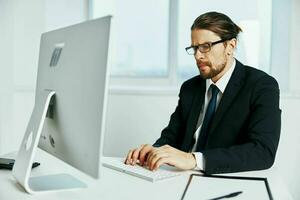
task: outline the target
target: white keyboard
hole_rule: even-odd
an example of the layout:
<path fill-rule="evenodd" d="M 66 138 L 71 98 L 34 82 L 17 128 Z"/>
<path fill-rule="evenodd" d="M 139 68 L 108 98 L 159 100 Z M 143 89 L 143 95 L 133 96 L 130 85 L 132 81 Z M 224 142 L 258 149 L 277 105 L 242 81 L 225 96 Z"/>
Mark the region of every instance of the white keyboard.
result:
<path fill-rule="evenodd" d="M 133 166 L 124 164 L 124 158 L 110 157 L 104 157 L 103 156 L 102 161 L 103 166 L 119 171 L 138 177 L 146 180 L 154 182 L 160 180 L 162 180 L 180 175 L 181 175 L 181 173 L 173 168 L 173 170 L 169 167 L 161 167 L 157 170 L 156 171 L 152 171 L 148 169 L 138 165 Z"/>

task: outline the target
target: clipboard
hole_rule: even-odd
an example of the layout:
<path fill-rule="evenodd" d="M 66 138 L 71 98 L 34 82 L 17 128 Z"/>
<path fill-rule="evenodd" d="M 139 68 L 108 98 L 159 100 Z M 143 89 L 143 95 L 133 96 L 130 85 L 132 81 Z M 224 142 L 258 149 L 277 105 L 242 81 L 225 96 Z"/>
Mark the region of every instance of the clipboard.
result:
<path fill-rule="evenodd" d="M 191 200 L 195 199 L 199 200 L 204 199 L 208 200 L 209 199 L 222 199 L 218 198 L 233 192 L 242 191 L 241 195 L 240 195 L 232 199 L 261 199 L 274 200 L 268 183 L 267 178 L 257 177 L 251 177 L 231 176 L 217 175 L 195 174 L 191 174 L 188 181 L 183 194 L 180 200 Z M 256 198 L 252 195 L 260 195 L 264 198 Z M 210 187 L 212 189 L 207 189 Z"/>

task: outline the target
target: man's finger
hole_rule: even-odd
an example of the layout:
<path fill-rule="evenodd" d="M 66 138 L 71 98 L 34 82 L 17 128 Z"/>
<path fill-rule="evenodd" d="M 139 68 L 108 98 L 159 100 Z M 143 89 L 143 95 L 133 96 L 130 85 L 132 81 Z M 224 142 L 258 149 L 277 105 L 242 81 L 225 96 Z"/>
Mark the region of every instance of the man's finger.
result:
<path fill-rule="evenodd" d="M 165 152 L 159 152 L 157 153 L 152 157 L 151 162 L 147 165 L 149 165 L 149 169 L 152 170 L 154 169 L 155 165 L 157 162 L 159 160 L 163 158 L 168 157 L 168 154 Z"/>
<path fill-rule="evenodd" d="M 129 151 L 126 158 L 125 163 L 126 164 L 131 164 L 131 159 L 133 151 L 134 150 L 129 150 Z"/>
<path fill-rule="evenodd" d="M 156 148 L 158 149 L 155 149 L 151 151 L 150 152 L 147 158 L 147 165 L 149 169 L 150 167 L 150 165 L 152 162 L 153 157 L 157 154 L 162 151 L 160 148 Z"/>
<path fill-rule="evenodd" d="M 130 164 L 134 165 L 138 162 L 137 161 L 139 158 L 140 151 L 142 147 L 140 147 L 138 148 L 133 151 L 132 158 L 132 163 Z"/>
<path fill-rule="evenodd" d="M 141 149 L 140 154 L 140 156 L 139 161 L 140 159 L 140 163 L 143 167 L 144 163 L 148 157 L 148 153 L 153 149 L 155 148 L 150 145 L 143 145 L 145 146 Z"/>

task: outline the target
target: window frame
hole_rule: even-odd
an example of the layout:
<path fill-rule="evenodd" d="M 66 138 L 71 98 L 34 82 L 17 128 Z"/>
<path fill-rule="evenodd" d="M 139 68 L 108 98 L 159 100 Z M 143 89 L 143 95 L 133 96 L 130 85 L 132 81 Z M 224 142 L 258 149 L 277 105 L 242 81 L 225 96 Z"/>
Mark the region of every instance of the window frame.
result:
<path fill-rule="evenodd" d="M 168 54 L 167 63 L 168 67 L 166 76 L 145 76 L 147 77 L 139 76 L 117 75 L 110 75 L 110 90 L 112 93 L 116 93 L 155 94 L 177 94 L 181 84 L 185 80 L 181 80 L 177 72 L 179 67 L 178 64 L 178 30 L 179 4 L 179 0 L 169 0 L 169 19 L 168 42 Z M 271 13 L 269 13 L 271 18 L 270 37 L 271 39 L 265 43 L 260 45 L 263 48 L 270 47 L 270 52 L 263 52 L 263 56 L 269 57 L 264 63 L 266 67 L 261 69 L 276 77 L 274 73 L 277 69 L 271 64 L 275 61 L 273 57 L 274 51 L 276 45 L 273 45 L 274 39 L 274 24 L 277 20 L 273 17 L 279 13 L 274 12 L 274 5 L 275 3 L 279 4 L 279 1 L 270 1 L 264 1 L 259 4 L 267 5 L 269 2 L 271 6 Z M 89 0 L 89 17 L 90 19 L 110 14 L 110 11 L 113 11 L 113 1 L 99 0 Z M 282 87 L 288 89 L 283 91 L 283 96 L 291 97 L 289 96 L 300 98 L 300 91 L 294 92 L 289 91 L 291 81 Z M 100 13 L 95 4 L 100 5 L 107 3 L 109 1 L 108 10 Z M 265 19 L 265 11 L 261 9 L 258 10 L 260 20 L 261 19 Z M 287 75 L 278 75 L 277 79 L 286 79 Z M 291 46 L 291 41 L 288 45 Z M 290 34 L 290 27 L 288 31 Z"/>

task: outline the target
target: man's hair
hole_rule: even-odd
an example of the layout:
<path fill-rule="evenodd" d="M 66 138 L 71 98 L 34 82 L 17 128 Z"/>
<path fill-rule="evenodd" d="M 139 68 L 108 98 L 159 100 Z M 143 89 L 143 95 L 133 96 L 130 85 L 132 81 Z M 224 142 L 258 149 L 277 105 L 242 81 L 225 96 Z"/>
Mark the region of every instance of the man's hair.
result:
<path fill-rule="evenodd" d="M 239 33 L 243 30 L 238 26 L 226 15 L 221 13 L 215 12 L 208 12 L 203 14 L 196 18 L 192 26 L 191 25 L 191 30 L 200 29 L 205 29 L 213 32 L 218 35 L 221 39 L 228 39 L 237 38 Z"/>

